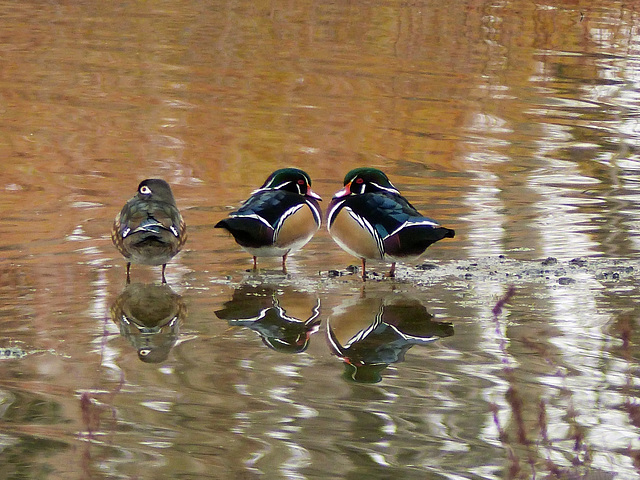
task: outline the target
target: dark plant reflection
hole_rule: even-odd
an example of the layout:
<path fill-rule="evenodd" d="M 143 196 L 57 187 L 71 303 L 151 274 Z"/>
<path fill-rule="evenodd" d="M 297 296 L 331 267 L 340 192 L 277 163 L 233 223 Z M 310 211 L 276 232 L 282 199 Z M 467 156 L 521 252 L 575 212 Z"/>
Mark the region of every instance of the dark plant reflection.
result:
<path fill-rule="evenodd" d="M 117 298 L 111 308 L 111 318 L 119 327 L 121 335 L 127 339 L 136 349 L 140 360 L 147 363 L 159 363 L 167 359 L 169 353 L 178 340 L 180 326 L 186 318 L 187 311 L 184 299 L 167 285 L 133 283 L 128 285 Z"/>
<path fill-rule="evenodd" d="M 439 338 L 454 335 L 453 324 L 448 322 L 435 322 L 433 317 L 419 301 L 393 293 L 384 295 L 366 295 L 356 301 L 348 300 L 334 310 L 327 323 L 327 336 L 332 352 L 344 362 L 345 370 L 344 374 L 345 378 L 361 383 L 376 383 L 382 380 L 382 371 L 390 364 L 404 361 L 404 355 L 413 345 L 430 343 Z"/>
<path fill-rule="evenodd" d="M 320 323 L 319 315 L 320 311 L 320 301 L 317 295 L 298 291 L 288 287 L 265 285 L 253 286 L 244 283 L 234 291 L 231 300 L 224 303 L 224 308 L 214 313 L 220 318 L 228 322 L 230 326 L 243 326 L 255 331 L 269 348 L 284 353 L 300 353 L 305 351 L 309 344 L 310 336 L 318 330 Z"/>

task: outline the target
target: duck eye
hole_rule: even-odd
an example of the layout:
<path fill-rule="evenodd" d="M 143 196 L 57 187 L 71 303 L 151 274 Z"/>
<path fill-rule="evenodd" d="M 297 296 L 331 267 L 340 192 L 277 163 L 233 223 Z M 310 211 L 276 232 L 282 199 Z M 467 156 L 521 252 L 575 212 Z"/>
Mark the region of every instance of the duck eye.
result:
<path fill-rule="evenodd" d="M 140 193 L 146 195 L 148 195 L 152 193 L 150 188 L 147 186 L 145 185 L 140 188 Z"/>
<path fill-rule="evenodd" d="M 364 181 L 362 178 L 357 178 L 356 181 L 357 184 L 361 184 L 365 182 Z"/>
<path fill-rule="evenodd" d="M 301 179 L 296 182 L 300 185 L 304 185 L 305 183 L 305 181 Z"/>

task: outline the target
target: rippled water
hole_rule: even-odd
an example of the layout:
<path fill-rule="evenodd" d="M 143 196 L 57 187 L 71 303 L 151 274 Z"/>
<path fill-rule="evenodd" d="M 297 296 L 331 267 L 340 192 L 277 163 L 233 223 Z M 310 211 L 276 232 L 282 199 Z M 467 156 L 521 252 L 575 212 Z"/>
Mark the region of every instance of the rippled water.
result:
<path fill-rule="evenodd" d="M 0 176 L 0 478 L 388 478 L 497 479 L 534 478 L 635 479 L 640 477 L 638 370 L 639 133 L 638 122 L 640 43 L 637 6 L 618 2 L 464 1 L 449 2 L 271 3 L 249 2 L 1 3 L 0 149 L 3 159 Z M 326 206 L 348 170 L 362 164 L 381 167 L 415 207 L 456 231 L 456 238 L 435 244 L 421 265 L 399 265 L 397 280 L 381 278 L 388 265 L 372 262 L 373 278 L 364 284 L 346 268 L 359 262 L 339 249 L 324 230 L 288 261 L 289 275 L 279 272 L 279 259 L 261 259 L 259 272 L 250 272 L 251 259 L 214 225 L 259 186 L 270 172 L 287 164 L 306 169 Z M 125 285 L 125 264 L 108 238 L 113 218 L 143 178 L 160 176 L 170 182 L 190 232 L 186 249 L 167 266 L 169 287 L 159 286 L 160 268 L 133 265 L 131 287 Z"/>

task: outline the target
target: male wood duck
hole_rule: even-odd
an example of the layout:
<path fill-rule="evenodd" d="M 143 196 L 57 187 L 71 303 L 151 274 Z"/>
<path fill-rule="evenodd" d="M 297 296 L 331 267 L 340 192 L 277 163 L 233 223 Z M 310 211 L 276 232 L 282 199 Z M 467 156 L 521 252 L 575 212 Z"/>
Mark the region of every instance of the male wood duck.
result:
<path fill-rule="evenodd" d="M 165 272 L 167 262 L 180 251 L 186 240 L 186 225 L 178 209 L 169 184 L 162 179 L 146 179 L 139 184 L 137 192 L 124 206 L 115 219 L 111 235 L 113 243 L 119 251 L 127 260 L 127 283 L 130 283 L 130 269 L 131 263 L 150 265 L 162 265 L 162 283 L 166 283 Z"/>
<path fill-rule="evenodd" d="M 311 336 L 318 331 L 321 321 L 319 317 L 320 313 L 320 299 L 316 296 L 303 292 L 296 291 L 289 287 L 279 285 L 261 284 L 257 286 L 247 284 L 243 284 L 234 291 L 230 301 L 225 302 L 222 309 L 215 311 L 217 317 L 227 321 L 230 326 L 240 326 L 248 328 L 257 333 L 267 347 L 282 353 L 303 353 L 309 345 Z"/>
<path fill-rule="evenodd" d="M 328 209 L 327 218 L 327 227 L 335 242 L 347 252 L 361 259 L 362 265 L 362 279 L 366 278 L 366 259 L 390 260 L 392 264 L 388 276 L 394 277 L 396 261 L 410 261 L 419 258 L 431 244 L 445 238 L 453 238 L 455 234 L 454 230 L 442 227 L 435 220 L 422 216 L 398 191 L 383 172 L 374 168 L 365 167 L 354 169 L 347 174 L 344 180 L 345 188 L 335 194 Z"/>
<path fill-rule="evenodd" d="M 375 294 L 360 298 L 355 301 L 348 299 L 334 309 L 326 323 L 326 334 L 331 351 L 345 363 L 345 374 L 351 381 L 376 383 L 382 379 L 382 371 L 390 364 L 404 361 L 405 353 L 415 345 L 426 345 L 440 338 L 454 335 L 453 323 L 434 321 L 433 317 L 419 301 L 402 295 L 397 292 L 381 295 Z"/>
<path fill-rule="evenodd" d="M 237 211 L 231 213 L 229 217 L 218 222 L 214 228 L 223 228 L 232 234 L 235 240 L 242 248 L 253 256 L 253 268 L 257 270 L 257 256 L 282 256 L 282 269 L 286 274 L 286 259 L 288 254 L 301 248 L 309 241 L 321 225 L 322 216 L 318 202 L 321 198 L 311 190 L 311 180 L 307 172 L 294 168 L 284 168 L 273 172 L 259 189 L 255 190 Z"/>

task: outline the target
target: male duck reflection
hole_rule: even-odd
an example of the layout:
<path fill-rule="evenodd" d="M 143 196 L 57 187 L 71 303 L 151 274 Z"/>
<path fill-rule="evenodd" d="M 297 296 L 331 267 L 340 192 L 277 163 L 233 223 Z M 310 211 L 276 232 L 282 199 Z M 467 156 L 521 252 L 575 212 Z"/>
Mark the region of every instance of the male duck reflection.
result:
<path fill-rule="evenodd" d="M 436 221 L 421 215 L 398 191 L 383 172 L 377 169 L 365 167 L 355 169 L 346 174 L 344 181 L 344 189 L 335 194 L 329 206 L 327 216 L 327 228 L 337 244 L 347 252 L 361 259 L 362 265 L 362 279 L 366 278 L 366 259 L 390 260 L 392 264 L 388 276 L 394 277 L 396 261 L 410 261 L 419 258 L 430 245 L 444 238 L 453 238 L 455 234 L 454 230 L 442 227 Z"/>
<path fill-rule="evenodd" d="M 128 285 L 117 298 L 111 308 L 111 318 L 119 327 L 121 335 L 126 338 L 136 349 L 140 360 L 147 363 L 158 363 L 167 359 L 170 351 L 177 342 L 179 334 L 179 328 L 186 318 L 187 311 L 184 300 L 166 284 L 160 285 L 135 283 Z"/>
<path fill-rule="evenodd" d="M 244 284 L 235 290 L 230 301 L 224 303 L 224 308 L 215 312 L 217 317 L 227 321 L 230 326 L 243 326 L 255 331 L 269 348 L 284 353 L 300 353 L 305 351 L 309 344 L 310 336 L 318 330 L 320 323 L 320 301 L 318 297 L 304 292 L 299 292 L 287 287 L 265 285 L 255 286 Z M 301 319 L 310 313 L 306 320 Z M 286 311 L 282 304 L 286 304 Z"/>
<path fill-rule="evenodd" d="M 346 377 L 357 382 L 368 383 L 376 383 L 382 379 L 381 373 L 389 364 L 404 361 L 405 352 L 415 345 L 431 343 L 439 338 L 454 335 L 453 323 L 433 321 L 433 317 L 419 301 L 403 297 L 393 294 L 369 296 L 359 299 L 354 304 L 351 299 L 337 307 L 327 321 L 327 339 L 333 353 L 344 362 Z"/>
<path fill-rule="evenodd" d="M 321 223 L 321 214 L 318 202 L 321 198 L 311 190 L 311 180 L 307 172 L 294 168 L 284 168 L 273 172 L 259 189 L 255 190 L 237 211 L 231 213 L 229 217 L 218 222 L 215 227 L 227 230 L 241 247 L 253 256 L 253 268 L 257 270 L 257 257 L 266 256 L 282 256 L 282 269 L 286 274 L 286 259 L 288 254 L 301 248 L 308 242 L 319 228 Z"/>
<path fill-rule="evenodd" d="M 119 214 L 115 218 L 111 234 L 112 240 L 117 249 L 127 259 L 126 281 L 130 283 L 130 269 L 131 263 L 150 265 L 162 265 L 162 283 L 166 283 L 165 273 L 166 263 L 180 251 L 186 240 L 186 225 L 178 209 L 169 184 L 162 179 L 146 179 L 139 184 L 137 192 L 124 206 Z"/>

